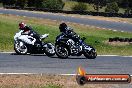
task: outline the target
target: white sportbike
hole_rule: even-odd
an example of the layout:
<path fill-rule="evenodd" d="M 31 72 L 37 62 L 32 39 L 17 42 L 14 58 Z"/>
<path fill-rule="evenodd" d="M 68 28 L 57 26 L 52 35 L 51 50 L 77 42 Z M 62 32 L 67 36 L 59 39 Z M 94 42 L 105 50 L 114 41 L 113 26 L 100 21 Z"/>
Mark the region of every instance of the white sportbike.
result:
<path fill-rule="evenodd" d="M 53 44 L 51 43 L 42 42 L 42 40 L 43 40 L 48 37 L 49 34 L 45 34 L 40 36 L 39 39 L 34 38 L 33 36 L 34 36 L 36 32 L 32 32 L 30 35 L 26 35 L 22 34 L 23 31 L 22 30 L 17 33 L 16 34 L 14 37 L 14 49 L 17 54 L 24 55 L 29 54 L 27 53 L 34 54 L 44 54 L 44 53 L 48 56 L 54 56 L 55 54 L 55 48 Z"/>

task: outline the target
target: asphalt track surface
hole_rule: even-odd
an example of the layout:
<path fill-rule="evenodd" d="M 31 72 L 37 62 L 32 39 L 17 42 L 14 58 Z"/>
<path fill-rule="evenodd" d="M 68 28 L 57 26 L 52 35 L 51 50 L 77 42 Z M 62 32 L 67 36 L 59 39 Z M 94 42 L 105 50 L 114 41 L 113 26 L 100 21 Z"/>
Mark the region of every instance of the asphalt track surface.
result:
<path fill-rule="evenodd" d="M 16 55 L 9 53 L 0 53 L 0 73 L 34 73 L 38 74 L 40 73 L 63 74 L 76 74 L 77 72 L 77 68 L 80 66 L 84 68 L 87 72 L 87 73 L 92 74 L 98 74 L 96 73 L 105 74 L 110 74 L 108 73 L 115 74 L 132 74 L 132 57 L 128 57 L 114 56 L 99 56 L 95 59 L 86 59 L 86 58 L 82 56 L 80 57 L 70 57 L 67 59 L 58 59 L 57 55 L 51 58 L 44 55 Z"/>
<path fill-rule="evenodd" d="M 30 11 L 22 11 L 16 10 L 18 11 L 14 10 L 4 9 L 0 9 L 0 13 L 3 14 L 10 14 L 22 16 L 33 17 L 37 18 L 41 18 L 55 20 L 63 21 L 68 22 L 78 23 L 81 24 L 94 26 L 102 28 L 113 29 L 113 30 L 124 31 L 132 32 L 132 24 L 129 23 L 117 22 L 104 21 L 92 19 L 81 18 L 66 16 L 60 15 L 56 15 L 49 13 L 44 14 L 40 13 L 34 13 Z"/>

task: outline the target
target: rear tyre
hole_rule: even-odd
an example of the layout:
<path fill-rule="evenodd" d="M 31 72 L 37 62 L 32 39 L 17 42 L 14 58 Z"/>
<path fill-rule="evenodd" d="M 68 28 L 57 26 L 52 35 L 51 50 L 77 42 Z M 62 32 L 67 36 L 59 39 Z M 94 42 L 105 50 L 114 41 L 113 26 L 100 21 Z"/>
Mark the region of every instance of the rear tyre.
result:
<path fill-rule="evenodd" d="M 68 49 L 65 47 L 61 45 L 56 45 L 55 47 L 55 51 L 57 56 L 62 59 L 67 59 L 69 55 Z"/>
<path fill-rule="evenodd" d="M 47 43 L 47 47 L 45 49 L 45 54 L 50 57 L 55 55 L 55 48 L 53 44 L 49 43 Z"/>
<path fill-rule="evenodd" d="M 84 56 L 89 59 L 95 59 L 97 56 L 97 52 L 96 51 L 92 49 L 91 51 L 85 51 Z"/>

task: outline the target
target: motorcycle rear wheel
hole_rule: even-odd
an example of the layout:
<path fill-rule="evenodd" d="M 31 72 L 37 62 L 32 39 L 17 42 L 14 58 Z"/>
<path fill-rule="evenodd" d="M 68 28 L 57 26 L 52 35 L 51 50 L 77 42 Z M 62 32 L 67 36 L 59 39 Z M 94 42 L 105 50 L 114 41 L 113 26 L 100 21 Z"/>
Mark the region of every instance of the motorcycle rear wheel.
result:
<path fill-rule="evenodd" d="M 47 47 L 45 49 L 45 54 L 50 57 L 55 55 L 55 48 L 53 44 L 49 43 L 47 43 Z"/>

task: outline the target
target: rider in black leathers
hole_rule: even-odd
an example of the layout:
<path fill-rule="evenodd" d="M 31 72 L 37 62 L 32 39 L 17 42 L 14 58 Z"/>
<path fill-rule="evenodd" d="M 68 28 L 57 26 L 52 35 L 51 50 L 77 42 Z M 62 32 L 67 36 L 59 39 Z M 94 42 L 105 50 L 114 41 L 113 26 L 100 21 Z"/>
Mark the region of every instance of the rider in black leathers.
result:
<path fill-rule="evenodd" d="M 58 36 L 57 37 L 58 40 L 63 38 L 67 38 L 72 39 L 75 43 L 75 44 L 80 42 L 79 39 L 80 41 L 80 36 L 75 33 L 72 28 L 68 27 L 65 23 L 61 23 L 59 27 L 60 31 L 61 32 L 63 32 Z"/>

